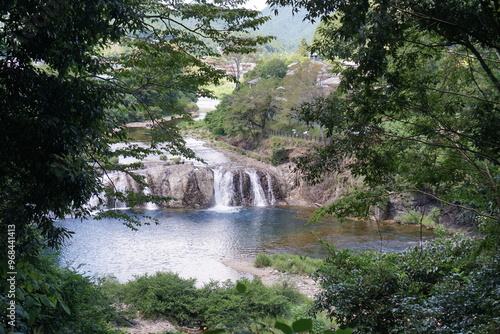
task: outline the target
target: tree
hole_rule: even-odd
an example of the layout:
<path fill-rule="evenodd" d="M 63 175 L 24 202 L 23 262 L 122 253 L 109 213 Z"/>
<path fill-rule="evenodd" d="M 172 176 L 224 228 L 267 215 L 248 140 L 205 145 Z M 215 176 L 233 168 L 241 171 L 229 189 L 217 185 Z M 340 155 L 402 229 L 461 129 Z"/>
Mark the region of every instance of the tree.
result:
<path fill-rule="evenodd" d="M 500 327 L 499 317 L 500 311 L 494 304 L 499 297 L 499 291 L 495 288 L 500 280 L 498 261 L 498 255 L 476 256 L 481 242 L 464 236 L 455 236 L 424 245 L 424 253 L 418 246 L 412 247 L 400 253 L 383 253 L 366 251 L 358 254 L 345 250 L 330 249 L 331 254 L 317 274 L 324 288 L 315 301 L 314 310 L 320 312 L 324 311 L 336 319 L 339 325 L 356 329 L 355 333 L 496 333 Z"/>
<path fill-rule="evenodd" d="M 485 238 L 444 238 L 433 244 L 422 245 L 399 254 L 364 253 L 354 254 L 333 249 L 325 265 L 318 274 L 324 290 L 316 301 L 314 311 L 326 311 L 343 327 L 356 327 L 355 332 L 364 333 L 409 332 L 498 333 L 500 310 L 490 303 L 499 298 L 496 287 L 498 278 L 498 247 L 500 239 L 499 163 L 500 97 L 498 63 L 500 15 L 498 1 L 435 1 L 363 0 L 346 1 L 270 0 L 273 6 L 290 4 L 307 9 L 309 19 L 322 21 L 312 48 L 322 56 L 337 62 L 344 78 L 339 89 L 331 96 L 306 103 L 297 108 L 302 120 L 309 123 L 317 122 L 327 129 L 331 144 L 300 160 L 298 164 L 310 181 L 318 180 L 324 172 L 341 169 L 346 165 L 356 175 L 365 177 L 367 187 L 320 209 L 317 215 L 332 214 L 342 217 L 368 217 L 374 205 L 380 204 L 393 194 L 408 193 L 424 194 L 427 198 L 469 213 Z"/>
<path fill-rule="evenodd" d="M 87 203 L 90 197 L 100 191 L 100 167 L 112 168 L 104 163 L 106 157 L 112 155 L 108 146 L 110 139 L 122 138 L 122 134 L 116 134 L 117 124 L 108 119 L 110 108 L 119 105 L 127 94 L 135 97 L 137 109 L 144 103 L 144 96 L 153 89 L 167 91 L 178 89 L 200 95 L 210 95 L 201 86 L 209 82 L 217 82 L 225 75 L 203 62 L 203 55 L 217 55 L 201 38 L 209 38 L 225 47 L 224 52 L 250 52 L 254 46 L 268 40 L 264 37 L 254 38 L 238 37 L 232 32 L 252 29 L 266 20 L 256 12 L 234 7 L 242 1 L 227 1 L 217 5 L 200 3 L 137 1 L 105 2 L 101 4 L 88 4 L 81 2 L 65 4 L 56 0 L 42 3 L 36 8 L 28 1 L 2 6 L 1 20 L 2 24 L 0 49 L 2 140 L 9 144 L 2 147 L 1 177 L 2 193 L 2 230 L 6 232 L 6 224 L 16 224 L 18 245 L 23 245 L 31 226 L 40 224 L 42 235 L 53 245 L 59 244 L 62 231 L 52 225 L 52 220 L 71 213 L 81 217 L 88 213 Z M 131 51 L 118 58 L 108 59 L 102 57 L 102 48 L 112 42 L 128 44 Z M 171 132 L 171 149 L 177 153 L 192 154 L 182 148 L 182 140 Z M 183 23 L 189 17 L 192 27 Z M 165 125 L 158 122 L 159 129 Z M 156 121 L 157 115 L 150 115 Z M 217 20 L 217 28 L 212 26 Z"/>
<path fill-rule="evenodd" d="M 283 107 L 276 119 L 280 124 L 280 128 L 286 131 L 290 131 L 294 128 L 303 127 L 303 122 L 299 121 L 298 117 L 294 110 L 300 104 L 313 101 L 318 97 L 327 95 L 327 89 L 322 84 L 323 74 L 329 76 L 328 71 L 329 66 L 324 63 L 311 61 L 291 64 L 288 69 L 288 75 L 284 78 L 282 84 L 283 88 Z"/>
<path fill-rule="evenodd" d="M 287 71 L 287 66 L 285 62 L 281 59 L 277 58 L 271 58 L 273 59 L 264 60 L 260 61 L 253 70 L 249 71 L 245 77 L 246 81 L 253 79 L 260 78 L 285 78 Z"/>
<path fill-rule="evenodd" d="M 407 191 L 426 193 L 448 205 L 454 205 L 474 213 L 477 219 L 494 221 L 489 227 L 498 227 L 500 202 L 498 197 L 499 147 L 498 127 L 500 123 L 499 104 L 500 93 L 497 76 L 498 29 L 499 19 L 495 2 L 472 1 L 462 2 L 452 0 L 439 2 L 399 1 L 336 1 L 320 4 L 305 0 L 292 2 L 298 7 L 305 7 L 309 12 L 308 19 L 322 19 L 313 48 L 323 56 L 338 63 L 344 78 L 336 94 L 328 98 L 321 98 L 300 108 L 303 121 L 317 122 L 327 128 L 333 144 L 317 151 L 317 156 L 303 159 L 301 165 L 308 171 L 311 180 L 325 171 L 341 168 L 346 157 L 354 158 L 349 166 L 356 174 L 365 176 L 368 186 L 382 190 L 379 194 L 385 196 L 392 192 Z M 286 0 L 274 0 L 271 4 L 282 5 L 293 3 Z"/>
<path fill-rule="evenodd" d="M 125 102 L 132 101 L 136 107 L 151 112 L 143 97 L 154 90 L 163 92 L 180 89 L 204 96 L 211 93 L 199 87 L 209 82 L 217 82 L 225 75 L 203 62 L 204 56 L 214 56 L 220 54 L 206 42 L 211 39 L 224 52 L 249 52 L 270 38 L 238 36 L 234 33 L 250 31 L 267 20 L 257 12 L 239 8 L 240 0 L 205 2 L 134 0 L 110 1 L 29 1 L 2 2 L 0 12 L 0 137 L 3 144 L 0 149 L 0 240 L 8 257 L 1 257 L 0 272 L 4 283 L 8 273 L 17 271 L 16 294 L 16 325 L 21 324 L 32 330 L 39 324 L 37 314 L 32 312 L 45 297 L 57 299 L 51 283 L 33 287 L 34 275 L 28 263 L 37 261 L 36 254 L 47 245 L 57 247 L 71 234 L 53 222 L 70 214 L 79 217 L 90 215 L 89 199 L 104 190 L 126 199 L 131 205 L 149 199 L 136 194 L 121 194 L 113 189 L 103 189 L 101 178 L 111 170 L 121 170 L 141 179 L 132 172 L 139 165 L 123 166 L 110 164 L 110 157 L 122 154 L 144 157 L 144 150 L 111 151 L 109 143 L 127 138 L 110 114 L 112 109 L 129 107 Z M 168 147 L 174 154 L 195 155 L 184 147 L 184 142 L 173 124 L 158 121 L 159 115 L 150 113 L 157 130 L 153 144 L 166 138 Z M 117 59 L 103 57 L 103 49 L 112 43 L 124 43 L 130 47 L 130 52 Z M 2 284 L 1 323 L 6 324 L 9 286 Z M 54 302 L 43 304 L 66 312 Z"/>
<path fill-rule="evenodd" d="M 278 111 L 280 108 L 280 101 L 276 98 L 278 94 L 278 81 L 272 78 L 259 80 L 256 84 L 246 86 L 233 94 L 230 99 L 230 103 L 226 110 L 226 116 L 225 127 L 229 135 L 234 135 L 252 132 L 257 128 L 264 136 L 266 133 L 266 127 L 268 123 Z"/>
<path fill-rule="evenodd" d="M 309 57 L 310 53 L 310 47 L 308 43 L 306 38 L 302 38 L 295 53 L 300 57 Z"/>

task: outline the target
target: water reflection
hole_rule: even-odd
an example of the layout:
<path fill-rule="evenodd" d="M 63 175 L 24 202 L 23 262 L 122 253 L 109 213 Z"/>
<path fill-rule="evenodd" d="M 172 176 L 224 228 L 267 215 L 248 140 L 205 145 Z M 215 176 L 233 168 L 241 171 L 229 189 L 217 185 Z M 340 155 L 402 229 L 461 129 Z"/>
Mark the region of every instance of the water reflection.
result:
<path fill-rule="evenodd" d="M 62 263 L 84 264 L 82 269 L 89 274 L 107 274 L 116 276 L 120 281 L 130 280 L 135 275 L 160 271 L 173 271 L 186 278 L 193 277 L 197 279 L 199 284 L 214 280 L 234 279 L 245 276 L 221 264 L 221 260 L 255 256 L 259 252 L 303 254 L 315 257 L 323 257 L 327 255 L 324 246 L 318 242 L 318 236 L 342 248 L 349 248 L 357 250 L 372 249 L 388 251 L 400 251 L 408 246 L 419 242 L 419 228 L 385 224 L 379 225 L 364 222 L 342 223 L 330 221 L 312 225 L 306 224 L 307 210 L 271 207 L 242 207 L 230 212 L 219 212 L 211 210 L 155 210 L 146 212 L 159 220 L 159 225 L 145 225 L 134 231 L 126 227 L 119 221 L 111 219 L 82 221 L 70 219 L 59 222 L 76 233 L 69 244 L 64 247 L 60 258 Z M 433 235 L 429 232 L 424 232 L 424 239 Z"/>

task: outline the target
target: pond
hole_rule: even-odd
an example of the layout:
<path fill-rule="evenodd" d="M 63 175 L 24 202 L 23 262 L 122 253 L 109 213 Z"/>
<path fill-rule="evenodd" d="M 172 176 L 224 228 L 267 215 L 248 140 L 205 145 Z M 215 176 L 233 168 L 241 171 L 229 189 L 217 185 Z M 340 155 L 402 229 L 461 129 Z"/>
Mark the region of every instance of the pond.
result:
<path fill-rule="evenodd" d="M 342 223 L 334 221 L 324 221 L 314 225 L 306 224 L 312 212 L 310 209 L 273 207 L 240 207 L 224 211 L 210 210 L 152 210 L 143 212 L 159 220 L 159 224 L 144 225 L 134 231 L 115 219 L 89 220 L 66 219 L 58 223 L 75 232 L 74 236 L 63 249 L 60 256 L 61 265 L 80 266 L 78 270 L 91 275 L 111 275 L 123 282 L 145 273 L 153 274 L 158 271 L 172 271 L 185 278 L 196 278 L 199 285 L 214 280 L 236 279 L 247 276 L 224 265 L 222 260 L 241 259 L 249 259 L 260 253 L 285 253 L 306 255 L 320 259 L 328 254 L 318 237 L 339 247 L 360 250 L 368 249 L 397 252 L 420 242 L 420 231 L 418 227 L 383 223 L 378 225 L 370 222 L 358 222 Z M 430 231 L 423 231 L 424 240 L 434 237 Z"/>

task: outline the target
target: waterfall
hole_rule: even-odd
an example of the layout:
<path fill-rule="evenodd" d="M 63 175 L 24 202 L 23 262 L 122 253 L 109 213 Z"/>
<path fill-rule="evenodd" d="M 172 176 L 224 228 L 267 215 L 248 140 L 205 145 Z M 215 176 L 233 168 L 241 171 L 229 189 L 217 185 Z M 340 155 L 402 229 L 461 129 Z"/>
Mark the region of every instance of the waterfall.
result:
<path fill-rule="evenodd" d="M 149 202 L 145 203 L 145 209 L 150 210 L 157 210 L 159 208 L 158 205 L 152 202 Z M 149 187 L 145 187 L 143 191 L 143 194 L 146 195 L 151 195 L 152 193 L 150 188 Z"/>
<path fill-rule="evenodd" d="M 276 201 L 273 188 L 272 177 L 270 173 L 258 170 L 254 168 L 240 168 L 220 166 L 213 171 L 214 175 L 214 210 L 242 206 L 266 206 L 275 204 Z"/>
<path fill-rule="evenodd" d="M 155 166 L 135 172 L 144 177 L 149 186 L 143 186 L 136 182 L 130 175 L 118 172 L 109 174 L 103 177 L 103 181 L 107 187 L 111 187 L 122 193 L 130 192 L 141 193 L 146 195 L 167 196 L 172 200 L 159 204 L 147 203 L 133 207 L 153 210 L 164 208 L 208 208 L 212 205 L 216 210 L 229 211 L 235 211 L 244 206 L 264 206 L 273 205 L 282 199 L 280 189 L 276 187 L 277 182 L 276 177 L 267 170 L 249 167 L 240 167 L 230 164 L 224 164 L 214 168 L 189 165 Z M 105 203 L 109 209 L 128 209 L 127 205 L 123 200 L 119 200 L 115 197 L 108 197 Z M 97 204 L 98 197 L 92 199 L 92 204 Z"/>
<path fill-rule="evenodd" d="M 267 177 L 268 195 L 270 196 L 268 196 L 270 200 L 270 204 L 273 205 L 276 203 L 276 198 L 274 194 L 273 187 L 272 178 L 270 174 L 268 173 Z"/>
<path fill-rule="evenodd" d="M 252 169 L 245 169 L 245 173 L 250 177 L 253 195 L 253 202 L 254 206 L 267 206 L 268 204 L 261 182 L 261 181 L 256 171 Z"/>
<path fill-rule="evenodd" d="M 233 205 L 232 201 L 234 194 L 234 188 L 233 175 L 231 171 L 219 169 L 214 170 L 214 189 L 215 209 L 221 209 L 229 207 Z"/>
<path fill-rule="evenodd" d="M 130 191 L 132 187 L 131 186 L 130 181 L 128 176 L 124 173 L 123 173 L 118 172 L 113 175 L 110 175 L 110 178 L 113 185 L 116 190 L 120 192 Z M 111 199 L 110 203 L 108 203 L 108 206 L 113 209 L 126 209 L 127 207 L 126 203 L 121 201 L 117 199 Z"/>
<path fill-rule="evenodd" d="M 125 193 L 130 191 L 135 192 L 141 191 L 144 195 L 152 195 L 151 187 L 145 187 L 141 190 L 139 185 L 128 175 L 124 173 L 120 172 L 116 172 L 109 175 L 109 180 L 110 186 L 114 187 L 117 191 Z M 117 199 L 113 198 L 108 198 L 108 208 L 113 209 L 127 209 L 129 208 L 126 203 Z M 159 208 L 156 204 L 151 202 L 146 202 L 148 203 L 144 203 L 144 208 L 150 210 L 155 210 Z"/>

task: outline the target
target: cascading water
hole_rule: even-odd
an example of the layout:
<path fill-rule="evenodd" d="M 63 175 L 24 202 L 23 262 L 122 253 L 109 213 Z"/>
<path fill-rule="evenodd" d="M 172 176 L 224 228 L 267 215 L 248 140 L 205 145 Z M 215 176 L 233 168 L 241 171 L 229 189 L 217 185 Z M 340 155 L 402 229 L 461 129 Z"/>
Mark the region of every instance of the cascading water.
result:
<path fill-rule="evenodd" d="M 245 169 L 245 173 L 250 177 L 253 194 L 253 202 L 254 206 L 258 206 L 260 207 L 269 205 L 265 195 L 260 179 L 256 171 L 252 169 Z"/>
<path fill-rule="evenodd" d="M 244 206 L 257 206 L 261 207 L 275 204 L 275 198 L 271 174 L 252 168 L 239 168 L 224 166 L 220 166 L 213 170 L 214 176 L 214 200 L 215 204 L 214 209 L 218 210 L 231 207 Z"/>
<path fill-rule="evenodd" d="M 159 209 L 158 205 L 152 202 L 148 202 L 145 204 L 145 208 L 148 210 L 155 210 Z M 145 187 L 143 191 L 144 194 L 147 195 L 151 195 L 152 193 L 150 188 L 149 187 Z"/>
<path fill-rule="evenodd" d="M 120 192 L 141 192 L 146 195 L 166 196 L 172 199 L 158 205 L 147 203 L 135 208 L 140 208 L 153 210 L 163 208 L 208 208 L 213 205 L 216 210 L 230 211 L 243 206 L 263 206 L 274 205 L 282 200 L 283 196 L 275 176 L 265 169 L 237 166 L 221 153 L 203 145 L 205 143 L 193 139 L 187 142 L 197 155 L 203 158 L 207 165 L 197 162 L 190 162 L 183 164 L 167 164 L 155 156 L 148 156 L 145 163 L 145 167 L 134 172 L 142 175 L 150 186 L 148 187 L 141 186 L 129 175 L 117 172 L 103 175 L 103 182 L 106 186 L 111 187 Z M 109 209 L 127 209 L 127 204 L 115 198 L 110 197 L 104 201 Z M 104 199 L 104 193 L 95 199 Z"/>
<path fill-rule="evenodd" d="M 112 186 L 118 191 L 121 192 L 130 191 L 132 187 L 129 178 L 126 174 L 118 172 L 111 176 L 110 177 L 110 181 L 112 182 Z M 114 209 L 126 209 L 127 207 L 126 203 L 123 202 L 117 199 L 115 199 L 108 202 L 109 206 Z"/>
<path fill-rule="evenodd" d="M 141 191 L 141 187 L 128 175 L 124 173 L 120 172 L 116 172 L 109 175 L 105 178 L 108 182 L 107 183 L 117 191 L 125 193 L 129 191 L 136 192 L 141 192 L 145 195 L 152 195 L 151 187 L 144 187 Z M 126 203 L 115 198 L 108 198 L 108 205 L 107 205 L 109 209 L 129 209 Z M 150 210 L 155 210 L 159 208 L 157 204 L 150 202 L 144 203 L 144 208 Z M 92 199 L 91 202 L 96 202 L 96 199 Z M 101 196 L 105 196 L 102 193 Z"/>
<path fill-rule="evenodd" d="M 232 199 L 234 195 L 234 189 L 233 174 L 229 171 L 218 168 L 214 170 L 214 196 L 215 206 L 212 208 L 215 210 L 223 210 L 228 208 L 232 206 Z"/>
<path fill-rule="evenodd" d="M 270 176 L 270 174 L 269 173 L 267 179 L 268 193 L 270 201 L 270 205 L 274 205 L 276 202 L 276 198 L 274 194 L 273 187 L 272 179 Z"/>

